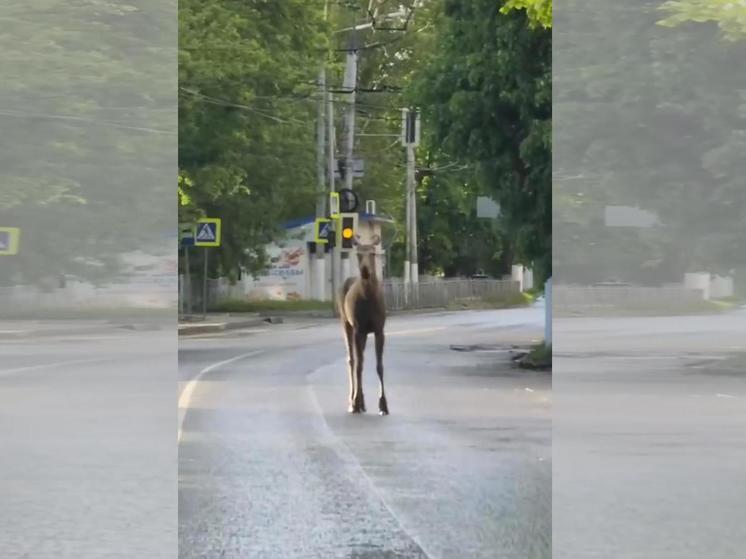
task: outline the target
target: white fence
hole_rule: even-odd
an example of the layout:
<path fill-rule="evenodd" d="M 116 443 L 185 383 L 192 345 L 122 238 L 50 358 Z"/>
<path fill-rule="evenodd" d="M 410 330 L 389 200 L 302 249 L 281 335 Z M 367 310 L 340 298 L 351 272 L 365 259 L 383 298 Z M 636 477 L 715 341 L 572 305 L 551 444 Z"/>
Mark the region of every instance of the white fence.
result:
<path fill-rule="evenodd" d="M 696 289 L 688 289 L 682 286 L 656 287 L 616 286 L 612 287 L 590 286 L 574 286 L 564 285 L 553 287 L 552 305 L 555 312 L 565 314 L 583 314 L 606 310 L 622 310 L 669 309 L 683 308 L 703 302 L 703 291 Z"/>
<path fill-rule="evenodd" d="M 383 284 L 387 309 L 392 311 L 412 309 L 443 308 L 454 304 L 478 301 L 507 301 L 520 295 L 520 286 L 519 282 L 508 280 L 474 279 L 446 279 L 423 282 L 413 285 L 408 285 L 400 280 L 386 280 Z"/>
<path fill-rule="evenodd" d="M 393 311 L 413 309 L 444 308 L 453 304 L 475 302 L 495 302 L 510 301 L 520 296 L 520 282 L 509 280 L 479 279 L 442 279 L 425 281 L 408 287 L 401 279 L 390 279 L 383 282 L 384 293 L 387 309 Z M 245 295 L 238 286 L 232 287 L 217 280 L 208 280 L 208 307 L 224 301 L 245 299 Z M 192 301 L 195 312 L 201 310 L 202 286 L 200 281 L 198 285 L 192 285 Z"/>
<path fill-rule="evenodd" d="M 99 287 L 84 283 L 70 282 L 65 288 L 44 289 L 28 286 L 0 287 L 0 314 L 14 312 L 36 312 L 64 310 L 130 308 L 168 309 L 176 306 L 178 294 L 176 286 L 176 277 L 165 277 L 155 280 L 124 283 Z"/>

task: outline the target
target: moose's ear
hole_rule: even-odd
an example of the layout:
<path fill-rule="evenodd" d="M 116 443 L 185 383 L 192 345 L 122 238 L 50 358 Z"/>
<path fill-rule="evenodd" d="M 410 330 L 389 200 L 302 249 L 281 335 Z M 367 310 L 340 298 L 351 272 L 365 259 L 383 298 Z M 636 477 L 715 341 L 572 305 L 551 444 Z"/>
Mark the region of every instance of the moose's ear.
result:
<path fill-rule="evenodd" d="M 372 239 L 372 244 L 373 246 L 377 246 L 381 244 L 381 240 L 380 236 L 376 235 L 374 235 Z"/>

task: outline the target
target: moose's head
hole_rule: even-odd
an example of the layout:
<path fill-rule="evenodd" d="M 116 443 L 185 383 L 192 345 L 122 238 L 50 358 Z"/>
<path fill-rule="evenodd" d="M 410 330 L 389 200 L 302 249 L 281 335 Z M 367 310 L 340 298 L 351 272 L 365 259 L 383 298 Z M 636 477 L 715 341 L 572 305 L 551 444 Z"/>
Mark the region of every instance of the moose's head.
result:
<path fill-rule="evenodd" d="M 354 243 L 357 249 L 357 257 L 362 279 L 368 279 L 376 276 L 376 262 L 375 258 L 377 245 L 378 247 L 381 243 L 381 239 L 378 235 L 374 235 L 371 244 L 361 244 L 359 236 L 355 236 Z"/>

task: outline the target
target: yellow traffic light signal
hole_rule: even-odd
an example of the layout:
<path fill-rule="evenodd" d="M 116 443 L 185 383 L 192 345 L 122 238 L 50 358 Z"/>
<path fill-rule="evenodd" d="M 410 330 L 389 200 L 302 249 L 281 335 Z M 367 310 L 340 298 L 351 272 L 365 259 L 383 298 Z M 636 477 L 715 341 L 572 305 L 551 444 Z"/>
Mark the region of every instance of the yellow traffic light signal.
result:
<path fill-rule="evenodd" d="M 354 249 L 354 241 L 357 231 L 357 225 L 358 215 L 355 213 L 343 213 L 340 218 L 339 237 L 339 246 L 342 251 L 350 251 Z"/>

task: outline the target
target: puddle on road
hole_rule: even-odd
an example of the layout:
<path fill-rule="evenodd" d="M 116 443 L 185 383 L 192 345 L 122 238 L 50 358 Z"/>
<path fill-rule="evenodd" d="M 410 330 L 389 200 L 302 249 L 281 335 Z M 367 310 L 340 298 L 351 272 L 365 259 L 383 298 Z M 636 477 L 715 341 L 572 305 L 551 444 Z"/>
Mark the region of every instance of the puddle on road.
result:
<path fill-rule="evenodd" d="M 746 353 L 739 353 L 723 356 L 711 356 L 707 357 L 703 356 L 696 361 L 685 363 L 685 367 L 688 369 L 687 374 L 691 374 L 734 377 L 741 377 L 746 378 Z"/>

